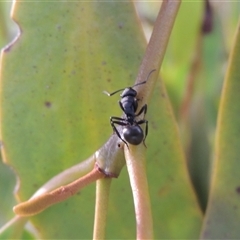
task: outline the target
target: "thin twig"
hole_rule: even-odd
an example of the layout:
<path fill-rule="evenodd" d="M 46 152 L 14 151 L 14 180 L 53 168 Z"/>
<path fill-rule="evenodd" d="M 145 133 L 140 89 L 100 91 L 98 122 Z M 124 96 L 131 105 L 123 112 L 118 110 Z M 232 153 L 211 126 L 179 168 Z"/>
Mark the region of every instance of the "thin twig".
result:
<path fill-rule="evenodd" d="M 34 198 L 41 195 L 41 194 L 52 191 L 57 188 L 63 185 L 69 184 L 71 182 L 75 181 L 75 180 L 80 178 L 91 171 L 93 169 L 95 161 L 96 161 L 95 155 L 94 154 L 87 159 L 67 169 L 55 176 L 43 185 L 35 192 L 31 198 Z"/>
<path fill-rule="evenodd" d="M 97 167 L 93 167 L 95 168 L 89 173 L 83 177 L 78 179 L 73 182 L 69 184 L 56 189 L 56 190 L 41 195 L 37 197 L 31 199 L 25 202 L 19 204 L 13 208 L 14 212 L 19 215 L 22 216 L 30 216 L 39 213 L 47 208 L 52 205 L 60 202 L 65 200 L 78 192 L 79 190 L 93 182 L 101 178 L 105 177 L 105 174 L 99 171 Z"/>

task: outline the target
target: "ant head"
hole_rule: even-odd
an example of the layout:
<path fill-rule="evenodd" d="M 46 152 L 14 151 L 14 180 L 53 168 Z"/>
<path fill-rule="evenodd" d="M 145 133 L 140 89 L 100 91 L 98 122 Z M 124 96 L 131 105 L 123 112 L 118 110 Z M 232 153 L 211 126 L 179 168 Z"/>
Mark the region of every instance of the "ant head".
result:
<path fill-rule="evenodd" d="M 106 95 L 111 96 L 121 91 L 123 91 L 121 95 L 120 95 L 122 98 L 126 96 L 131 96 L 135 97 L 137 94 L 137 93 L 133 88 L 133 87 L 143 84 L 145 84 L 148 80 L 152 72 L 156 71 L 156 69 L 153 69 L 153 71 L 152 69 L 148 75 L 147 79 L 144 81 L 136 84 L 131 87 L 128 87 L 124 89 L 120 89 L 112 93 L 108 93 L 107 91 L 103 91 L 103 93 L 108 94 Z"/>
<path fill-rule="evenodd" d="M 137 91 L 130 87 L 129 87 L 125 89 L 124 89 L 120 96 L 122 97 L 120 98 L 123 98 L 127 96 L 129 96 L 136 97 L 137 93 Z"/>

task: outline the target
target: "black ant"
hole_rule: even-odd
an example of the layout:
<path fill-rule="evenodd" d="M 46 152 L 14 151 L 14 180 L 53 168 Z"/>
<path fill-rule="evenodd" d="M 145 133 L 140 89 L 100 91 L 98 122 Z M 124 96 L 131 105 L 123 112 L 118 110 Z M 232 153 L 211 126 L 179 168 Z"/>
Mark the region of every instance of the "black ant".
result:
<path fill-rule="evenodd" d="M 144 81 L 136 84 L 131 87 L 126 87 L 128 88 L 118 90 L 112 93 L 109 93 L 105 91 L 103 92 L 109 96 L 111 96 L 121 91 L 123 91 L 120 96 L 121 96 L 121 101 L 120 99 L 119 104 L 125 115 L 125 117 L 124 118 L 116 117 L 110 117 L 110 123 L 112 127 L 114 132 L 116 132 L 117 136 L 128 146 L 127 142 L 133 145 L 139 145 L 142 141 L 146 147 L 145 140 L 147 136 L 148 132 L 148 121 L 144 119 L 145 115 L 147 111 L 147 104 L 144 105 L 136 115 L 136 113 L 139 99 L 136 98 L 137 94 L 137 91 L 132 88 L 134 87 L 146 83 L 148 79 L 152 72 L 156 71 L 156 69 L 153 69 L 148 75 L 147 79 Z M 123 126 L 123 138 L 122 138 L 115 125 L 115 124 Z M 145 128 L 145 137 L 142 129 L 139 125 L 146 123 Z M 140 116 L 143 112 L 144 116 L 142 120 L 136 121 L 136 117 Z"/>

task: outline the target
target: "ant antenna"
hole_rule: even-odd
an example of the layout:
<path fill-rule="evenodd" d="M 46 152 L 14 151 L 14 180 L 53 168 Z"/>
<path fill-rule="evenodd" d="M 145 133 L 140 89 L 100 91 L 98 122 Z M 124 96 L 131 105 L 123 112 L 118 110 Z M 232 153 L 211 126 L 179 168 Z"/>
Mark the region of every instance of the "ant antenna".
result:
<path fill-rule="evenodd" d="M 144 81 L 136 84 L 131 87 L 133 87 L 143 84 L 145 84 L 148 80 L 151 74 L 155 71 L 156 71 L 156 69 L 152 69 L 154 70 L 151 70 L 147 77 L 148 78 Z"/>
<path fill-rule="evenodd" d="M 152 69 L 154 70 L 151 70 L 147 77 L 148 78 L 144 81 L 136 84 L 131 87 L 133 87 L 143 84 L 145 84 L 148 80 L 151 74 L 155 71 L 156 71 L 156 69 Z M 108 93 L 107 91 L 104 91 L 102 92 L 109 96 L 111 96 L 121 91 L 125 90 L 125 87 L 124 89 L 120 89 L 112 93 Z"/>
<path fill-rule="evenodd" d="M 104 91 L 102 92 L 109 96 L 111 96 L 119 92 L 124 90 L 125 89 L 121 89 L 119 90 L 118 90 L 112 93 L 108 93 L 107 91 Z"/>

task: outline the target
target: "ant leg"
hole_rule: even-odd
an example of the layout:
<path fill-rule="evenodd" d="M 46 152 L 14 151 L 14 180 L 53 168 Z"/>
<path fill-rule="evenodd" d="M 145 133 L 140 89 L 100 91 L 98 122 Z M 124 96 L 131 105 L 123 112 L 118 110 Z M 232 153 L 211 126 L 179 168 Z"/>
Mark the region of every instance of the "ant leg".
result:
<path fill-rule="evenodd" d="M 113 132 L 117 132 L 115 131 L 116 129 L 115 125 L 114 128 L 112 124 L 113 122 L 119 125 L 122 125 L 121 123 L 123 123 L 121 122 L 125 120 L 125 119 L 118 117 L 110 117 L 110 123 L 113 129 Z M 115 121 L 116 120 L 118 121 Z"/>
<path fill-rule="evenodd" d="M 142 114 L 143 112 L 144 114 L 144 118 L 145 116 L 145 115 L 147 112 L 147 104 L 145 104 L 141 109 L 138 114 L 135 115 L 135 117 L 136 117 Z"/>
<path fill-rule="evenodd" d="M 127 121 L 123 118 L 117 117 L 110 117 L 110 121 L 115 120 L 120 120 L 117 122 L 121 122 L 118 124 L 124 126 L 127 124 L 125 122 Z"/>
<path fill-rule="evenodd" d="M 145 135 L 143 141 L 144 146 L 146 147 L 145 140 L 148 134 L 148 120 L 141 120 L 136 123 L 139 124 L 139 125 L 145 123 L 146 124 L 145 127 Z"/>
<path fill-rule="evenodd" d="M 113 130 L 121 140 L 125 143 L 129 150 L 129 148 L 127 142 L 122 138 L 119 132 L 114 124 L 123 125 L 121 126 L 125 126 L 127 125 L 123 122 L 119 121 L 113 121 L 113 119 L 124 120 L 124 119 L 116 117 L 111 117 L 110 119 L 110 123 L 113 129 Z"/>
<path fill-rule="evenodd" d="M 145 130 L 145 136 L 143 140 L 143 142 L 146 148 L 145 140 L 148 134 L 148 122 L 146 119 L 145 125 L 146 123 Z"/>
<path fill-rule="evenodd" d="M 124 113 L 125 113 L 125 111 L 121 102 L 122 101 L 119 101 L 119 105 Z"/>

